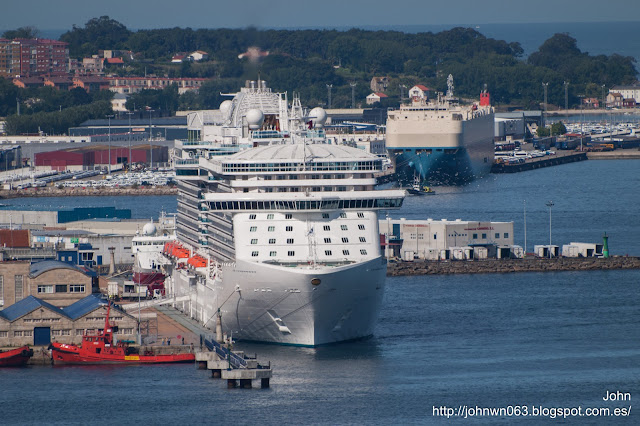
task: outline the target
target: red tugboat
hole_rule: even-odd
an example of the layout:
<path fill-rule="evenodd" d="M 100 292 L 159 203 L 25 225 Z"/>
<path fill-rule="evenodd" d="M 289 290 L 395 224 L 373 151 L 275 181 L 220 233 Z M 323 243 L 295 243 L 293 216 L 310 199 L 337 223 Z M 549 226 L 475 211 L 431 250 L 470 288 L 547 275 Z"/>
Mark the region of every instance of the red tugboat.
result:
<path fill-rule="evenodd" d="M 119 329 L 115 324 L 109 322 L 111 303 L 109 303 L 105 320 L 104 330 L 96 334 L 83 334 L 82 346 L 52 342 L 49 347 L 52 351 L 52 359 L 54 364 L 146 364 L 195 362 L 195 357 L 194 353 L 171 354 L 156 354 L 152 351 L 147 351 L 143 354 L 138 354 L 138 348 L 132 347 L 125 342 L 119 341 L 114 344 L 113 333 Z"/>
<path fill-rule="evenodd" d="M 34 354 L 33 349 L 29 348 L 29 346 L 23 346 L 12 350 L 4 351 L 0 351 L 0 367 L 24 366 Z"/>

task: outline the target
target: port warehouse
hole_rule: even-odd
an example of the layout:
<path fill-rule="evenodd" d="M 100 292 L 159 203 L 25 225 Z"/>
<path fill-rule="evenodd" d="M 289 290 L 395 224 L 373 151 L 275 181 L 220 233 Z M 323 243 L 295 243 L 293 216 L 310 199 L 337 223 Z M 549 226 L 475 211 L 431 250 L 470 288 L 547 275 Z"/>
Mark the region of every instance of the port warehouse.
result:
<path fill-rule="evenodd" d="M 513 222 L 497 222 L 450 220 L 419 220 L 393 219 L 379 220 L 379 226 L 381 242 L 385 255 L 389 259 L 394 258 L 410 261 L 415 259 L 436 260 L 458 259 L 459 260 L 472 259 L 524 257 L 522 247 L 514 245 L 513 232 Z"/>
<path fill-rule="evenodd" d="M 131 220 L 131 210 L 111 207 L 92 207 L 90 208 L 78 208 L 68 211 L 30 211 L 0 210 L 0 226 L 13 229 L 0 230 L 0 256 L 4 259 L 53 259 L 68 262 L 74 265 L 93 267 L 110 266 L 112 256 L 115 269 L 130 268 L 134 261 L 131 249 L 132 239 L 141 228 L 145 225 L 147 221 Z"/>
<path fill-rule="evenodd" d="M 166 146 L 139 145 L 131 149 L 123 146 L 109 148 L 108 146 L 102 145 L 85 147 L 60 151 L 43 152 L 34 154 L 34 163 L 37 170 L 47 169 L 59 171 L 72 170 L 85 170 L 96 166 L 107 167 L 110 165 L 140 163 L 150 163 L 151 159 L 156 163 L 168 163 L 168 150 Z"/>
<path fill-rule="evenodd" d="M 439 220 L 412 220 L 387 218 L 379 221 L 381 246 L 387 259 L 401 259 L 405 261 L 411 261 L 415 259 L 432 260 L 454 260 L 522 258 L 525 254 L 522 246 L 514 245 L 513 230 L 513 222 L 465 221 L 458 219 L 451 221 L 445 219 Z M 603 244 L 573 242 L 562 246 L 562 257 L 588 257 L 601 256 L 603 252 Z M 539 257 L 553 257 L 560 256 L 558 245 L 535 245 L 534 254 Z"/>
<path fill-rule="evenodd" d="M 96 333 L 104 327 L 107 301 L 99 294 L 90 294 L 81 298 L 76 297 L 75 303 L 62 307 L 58 306 L 57 302 L 49 297 L 44 297 L 42 293 L 35 293 L 39 296 L 27 295 L 22 299 L 0 311 L 0 347 L 15 347 L 25 345 L 47 346 L 52 341 L 70 344 L 80 344 L 84 333 Z M 138 326 L 137 319 L 116 306 L 112 308 L 111 319 L 117 322 L 118 326 L 116 337 L 120 340 L 135 340 Z"/>

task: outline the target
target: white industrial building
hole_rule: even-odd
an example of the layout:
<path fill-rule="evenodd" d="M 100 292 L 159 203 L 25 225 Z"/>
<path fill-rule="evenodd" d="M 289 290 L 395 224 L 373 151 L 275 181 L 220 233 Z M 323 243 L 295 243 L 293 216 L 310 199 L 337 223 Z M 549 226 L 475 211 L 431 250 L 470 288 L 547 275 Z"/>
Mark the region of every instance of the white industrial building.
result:
<path fill-rule="evenodd" d="M 503 258 L 514 257 L 523 257 L 524 253 L 522 247 L 514 246 L 513 231 L 513 222 L 463 221 L 459 219 L 451 221 L 445 219 L 439 220 L 412 220 L 388 218 L 379 222 L 380 237 L 386 258 L 401 258 L 405 260 L 423 259 L 434 260 L 454 259 L 458 260 L 473 259 L 479 259 L 491 257 Z"/>
<path fill-rule="evenodd" d="M 562 245 L 562 255 L 565 257 L 599 257 L 603 256 L 603 244 L 591 243 L 571 242 L 567 245 Z"/>

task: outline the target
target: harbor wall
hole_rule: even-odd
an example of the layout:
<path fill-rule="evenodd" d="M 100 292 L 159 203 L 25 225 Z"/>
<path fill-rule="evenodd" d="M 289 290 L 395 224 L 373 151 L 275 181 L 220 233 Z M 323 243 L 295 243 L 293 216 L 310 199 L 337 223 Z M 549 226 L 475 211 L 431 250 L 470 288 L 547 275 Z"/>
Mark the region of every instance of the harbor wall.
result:
<path fill-rule="evenodd" d="M 456 274 L 501 273 L 528 272 L 575 271 L 618 269 L 640 269 L 640 257 L 615 256 L 608 258 L 555 258 L 549 259 L 545 258 L 529 257 L 522 259 L 488 259 L 469 261 L 421 261 L 388 263 L 387 276 L 429 275 Z"/>

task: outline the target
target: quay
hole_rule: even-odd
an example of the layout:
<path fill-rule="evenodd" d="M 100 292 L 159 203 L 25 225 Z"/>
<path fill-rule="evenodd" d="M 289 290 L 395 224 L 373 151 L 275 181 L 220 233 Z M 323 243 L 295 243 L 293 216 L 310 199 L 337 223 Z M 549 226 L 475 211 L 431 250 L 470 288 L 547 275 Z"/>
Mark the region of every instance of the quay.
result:
<path fill-rule="evenodd" d="M 0 190 L 0 199 L 38 197 L 65 197 L 88 196 L 128 196 L 177 195 L 177 187 L 163 186 L 140 186 L 136 188 L 132 187 L 115 188 L 103 187 L 98 188 L 94 187 L 59 188 L 51 186 L 43 188 L 29 188 L 18 190 Z"/>
<path fill-rule="evenodd" d="M 522 259 L 496 259 L 441 261 L 419 260 L 413 261 L 389 262 L 387 270 L 387 276 L 432 275 L 459 274 L 502 273 L 576 271 L 620 269 L 640 269 L 640 257 L 617 256 L 606 258 L 567 258 L 563 257 L 551 258 L 544 258 L 529 256 Z"/>
<path fill-rule="evenodd" d="M 587 152 L 576 152 L 578 153 L 559 154 L 542 158 L 536 158 L 528 160 L 522 163 L 513 164 L 503 163 L 494 163 L 491 169 L 491 173 L 513 173 L 537 169 L 540 168 L 588 160 Z"/>

